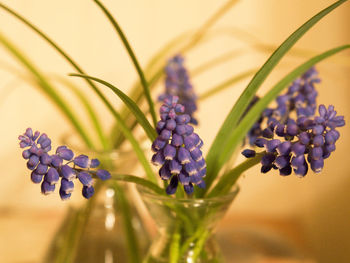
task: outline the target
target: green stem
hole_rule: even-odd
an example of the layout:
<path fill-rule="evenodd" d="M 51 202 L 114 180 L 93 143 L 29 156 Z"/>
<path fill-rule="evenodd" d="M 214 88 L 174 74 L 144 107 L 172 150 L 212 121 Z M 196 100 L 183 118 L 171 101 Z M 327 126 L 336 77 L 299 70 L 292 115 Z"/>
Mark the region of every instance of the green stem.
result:
<path fill-rule="evenodd" d="M 95 187 L 95 195 L 91 197 L 91 199 L 87 202 L 85 206 L 82 210 L 78 212 L 77 220 L 75 224 L 75 226 L 70 234 L 70 236 L 69 240 L 65 246 L 64 245 L 63 251 L 66 253 L 60 253 L 61 257 L 63 256 L 63 259 L 57 262 L 66 263 L 72 263 L 75 261 L 78 249 L 84 230 L 85 229 L 90 217 L 92 208 L 97 200 L 97 196 L 96 192 L 100 191 L 101 186 L 101 182 L 97 182 L 94 187 Z"/>
<path fill-rule="evenodd" d="M 197 230 L 188 238 L 186 240 L 182 245 L 180 251 L 180 255 L 183 256 L 189 248 L 194 242 L 200 236 L 204 229 L 203 228 L 203 223 L 199 223 L 201 224 L 197 225 Z M 203 222 L 202 220 L 201 222 Z"/>
<path fill-rule="evenodd" d="M 232 187 L 237 181 L 243 172 L 254 166 L 260 162 L 262 157 L 267 152 L 262 152 L 257 154 L 254 158 L 250 158 L 226 173 L 222 176 L 214 187 L 207 195 L 208 198 L 213 197 L 220 195 L 223 195 L 229 192 Z"/>
<path fill-rule="evenodd" d="M 180 242 L 181 236 L 179 232 L 180 228 L 179 222 L 178 224 L 177 222 L 170 246 L 170 262 L 168 263 L 177 263 L 179 260 L 179 256 L 180 256 L 179 252 Z"/>
<path fill-rule="evenodd" d="M 70 241 L 72 240 L 71 235 L 74 231 L 75 227 L 76 227 L 80 211 L 76 210 L 77 209 L 70 208 L 64 220 L 59 228 L 50 244 L 49 252 L 45 256 L 43 262 L 48 263 L 52 262 L 55 263 L 60 263 L 64 262 L 67 249 L 70 245 Z"/>
<path fill-rule="evenodd" d="M 117 32 L 125 47 L 132 61 L 139 76 L 142 85 L 144 90 L 145 95 L 149 105 L 149 109 L 151 114 L 154 127 L 156 127 L 157 120 L 153 102 L 150 93 L 147 81 L 146 80 L 144 74 L 136 57 L 124 33 L 121 28 L 117 22 L 111 14 L 101 2 L 97 0 L 93 0 L 101 9 L 107 17 L 112 24 L 114 28 Z"/>
<path fill-rule="evenodd" d="M 128 252 L 129 258 L 128 262 L 137 263 L 141 262 L 140 259 L 141 259 L 138 241 L 137 238 L 135 231 L 132 225 L 132 217 L 129 204 L 123 190 L 120 187 L 116 182 L 114 182 L 112 187 L 116 190 L 115 201 L 115 205 L 116 205 L 115 209 L 117 209 L 121 211 L 122 220 L 126 237 L 126 241 Z"/>
<path fill-rule="evenodd" d="M 184 255 L 189 248 L 192 243 L 196 240 L 198 233 L 198 229 L 195 234 L 194 234 L 184 242 L 182 246 L 181 245 L 180 254 L 181 256 Z"/>
<path fill-rule="evenodd" d="M 207 231 L 204 231 L 202 235 L 201 235 L 196 243 L 196 244 L 193 250 L 192 261 L 192 262 L 196 262 L 198 257 L 200 254 L 202 250 L 204 245 L 210 234 L 210 231 L 206 230 Z"/>

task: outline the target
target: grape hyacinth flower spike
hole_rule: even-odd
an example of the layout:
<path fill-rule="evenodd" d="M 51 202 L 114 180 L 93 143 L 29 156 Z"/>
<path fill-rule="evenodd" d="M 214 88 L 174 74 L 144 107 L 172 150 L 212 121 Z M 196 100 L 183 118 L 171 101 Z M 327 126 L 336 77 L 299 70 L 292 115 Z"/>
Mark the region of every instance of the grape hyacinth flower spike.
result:
<path fill-rule="evenodd" d="M 303 177 L 309 172 L 309 167 L 316 173 L 321 172 L 324 166 L 324 160 L 328 158 L 335 149 L 335 142 L 339 139 L 340 134 L 337 128 L 345 125 L 345 121 L 343 116 L 337 116 L 337 112 L 334 110 L 334 106 L 330 105 L 328 109 L 323 105 L 319 105 L 319 116 L 310 117 L 302 116 L 298 117 L 296 121 L 289 121 L 285 128 L 286 135 L 284 136 L 284 140 L 274 139 L 274 135 L 282 137 L 277 130 L 278 124 L 275 125 L 273 136 L 272 138 L 259 138 L 257 146 L 264 147 L 266 151 L 261 160 L 261 172 L 265 173 L 272 169 L 278 169 L 281 176 L 291 175 L 292 171 L 299 177 Z M 256 153 L 254 150 L 247 149 L 242 152 L 245 157 L 250 158 L 254 157 Z"/>
<path fill-rule="evenodd" d="M 110 178 L 110 174 L 108 171 L 101 169 L 96 170 L 98 171 L 90 170 L 98 167 L 100 163 L 97 159 L 91 159 L 85 155 L 81 155 L 74 157 L 74 152 L 65 146 L 58 146 L 54 154 L 49 154 L 51 147 L 51 141 L 45 133 L 40 134 L 37 130 L 34 134 L 32 129 L 28 128 L 24 134 L 19 136 L 20 143 L 20 147 L 25 149 L 22 153 L 23 158 L 27 160 L 27 166 L 30 171 L 31 169 L 31 178 L 32 182 L 37 184 L 41 183 L 41 192 L 46 195 L 53 193 L 56 187 L 56 184 L 60 183 L 59 193 L 62 200 L 66 200 L 70 198 L 74 188 L 74 180 L 77 179 L 83 184 L 82 195 L 88 199 L 94 194 L 93 177 L 96 177 L 102 180 L 106 180 Z"/>
<path fill-rule="evenodd" d="M 327 159 L 335 149 L 335 142 L 339 139 L 340 135 L 336 128 L 345 126 L 344 116 L 338 116 L 332 105 L 327 108 L 323 105 L 320 105 L 318 111 L 320 116 L 314 116 L 316 112 L 316 102 L 317 92 L 313 84 L 321 82 L 314 67 L 313 67 L 292 83 L 285 94 L 278 96 L 276 100 L 277 104 L 277 108 L 267 108 L 263 113 L 261 117 L 248 134 L 251 143 L 260 148 L 265 148 L 266 152 L 261 159 L 261 172 L 265 173 L 273 169 L 278 169 L 281 175 L 289 175 L 293 172 L 300 177 L 304 177 L 307 173 L 310 167 L 315 173 L 319 173 L 323 169 L 324 163 L 324 159 Z M 241 153 L 247 158 L 253 158 L 256 154 L 255 150 L 247 149 Z M 267 124 L 264 129 L 263 124 Z"/>
<path fill-rule="evenodd" d="M 166 77 L 165 82 L 165 93 L 159 96 L 159 101 L 163 102 L 165 98 L 171 98 L 171 96 L 179 96 L 179 103 L 185 107 L 185 113 L 190 116 L 190 123 L 197 125 L 198 123 L 197 119 L 193 116 L 197 108 L 197 97 L 195 93 L 192 84 L 191 86 L 189 75 L 187 70 L 184 66 L 184 59 L 181 55 L 177 55 L 169 60 L 165 68 Z"/>
<path fill-rule="evenodd" d="M 191 117 L 185 113 L 185 107 L 178 103 L 179 99 L 177 96 L 173 96 L 164 98 L 164 103 L 160 108 L 160 113 L 161 119 L 157 124 L 157 130 L 158 136 L 152 144 L 152 150 L 155 152 L 152 158 L 152 164 L 162 166 L 159 170 L 159 176 L 164 180 L 171 180 L 165 192 L 170 195 L 176 192 L 178 184 L 182 184 L 186 193 L 191 194 L 194 190 L 194 184 L 204 189 L 205 185 L 203 178 L 206 174 L 206 163 L 203 157 L 201 150 L 203 143 L 199 136 L 195 133 L 193 127 L 189 125 Z"/>
<path fill-rule="evenodd" d="M 276 98 L 277 108 L 267 108 L 263 113 L 260 119 L 254 125 L 248 134 L 250 143 L 260 148 L 265 148 L 266 152 L 261 159 L 261 172 L 265 173 L 273 169 L 278 169 L 281 175 L 289 175 L 293 172 L 300 177 L 304 177 L 310 169 L 317 173 L 323 169 L 324 163 L 324 159 L 328 158 L 335 149 L 335 142 L 339 139 L 340 133 L 335 129 L 345 125 L 344 116 L 338 116 L 332 105 L 327 108 L 323 105 L 319 105 L 319 116 L 315 116 L 317 92 L 314 84 L 320 82 L 317 71 L 313 67 L 293 82 L 286 93 L 279 96 Z M 255 150 L 247 149 L 241 153 L 247 158 L 253 158 L 256 154 Z"/>

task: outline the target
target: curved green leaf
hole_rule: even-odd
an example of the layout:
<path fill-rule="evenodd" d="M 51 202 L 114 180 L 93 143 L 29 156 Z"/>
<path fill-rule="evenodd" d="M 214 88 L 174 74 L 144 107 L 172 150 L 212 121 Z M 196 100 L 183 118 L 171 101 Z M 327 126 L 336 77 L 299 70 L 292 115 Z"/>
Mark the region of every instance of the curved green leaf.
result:
<path fill-rule="evenodd" d="M 110 144 L 105 135 L 102 129 L 102 126 L 100 121 L 97 115 L 90 102 L 83 92 L 69 80 L 60 76 L 55 76 L 54 79 L 60 82 L 70 89 L 76 96 L 80 101 L 84 107 L 99 138 L 103 147 L 103 149 L 109 149 L 111 145 Z"/>
<path fill-rule="evenodd" d="M 122 131 L 126 138 L 128 139 L 132 146 L 141 164 L 142 165 L 149 180 L 155 183 L 157 182 L 157 179 L 154 174 L 150 165 L 150 164 L 145 155 L 139 144 L 132 133 L 132 132 L 126 125 L 124 121 L 119 114 L 115 111 L 113 111 L 113 114 L 116 120 L 119 125 L 119 127 Z"/>
<path fill-rule="evenodd" d="M 227 141 L 233 131 L 237 125 L 246 108 L 258 89 L 273 69 L 288 51 L 309 29 L 325 16 L 340 5 L 348 0 L 340 0 L 318 13 L 305 23 L 287 38 L 274 52 L 255 75 L 231 110 L 217 134 L 213 143 L 211 146 L 206 159 L 208 167 L 207 178 L 206 182 L 209 188 L 222 166 L 218 162 L 217 156 L 221 153 L 223 147 L 227 145 Z"/>
<path fill-rule="evenodd" d="M 67 79 L 57 75 L 48 76 L 46 73 L 46 77 L 50 80 L 58 81 L 64 85 L 68 87 L 75 93 L 77 97 L 81 102 L 90 118 L 92 123 L 95 128 L 97 133 L 104 133 L 103 132 L 99 120 L 93 109 L 90 105 L 91 104 L 88 100 L 86 96 L 79 90 L 80 89 Z M 38 84 L 34 78 L 23 73 L 20 73 L 21 70 L 10 65 L 5 62 L 0 61 L 0 69 L 6 70 L 8 72 L 18 77 L 13 80 L 18 80 L 18 78 L 23 81 L 27 82 L 32 82 L 33 86 L 37 86 Z M 0 106 L 1 104 L 1 99 L 6 98 L 0 94 Z M 104 137 L 100 135 L 101 141 Z M 108 141 L 106 141 L 106 146 L 108 145 Z M 13 91 L 13 87 L 12 89 L 9 91 Z M 106 149 L 107 147 L 103 147 Z"/>
<path fill-rule="evenodd" d="M 101 2 L 97 0 L 93 0 L 101 9 L 107 17 L 117 32 L 125 47 L 132 61 L 139 76 L 142 86 L 143 86 L 144 94 L 146 97 L 149 107 L 150 112 L 151 114 L 154 127 L 156 127 L 157 120 L 153 102 L 151 97 L 149 88 L 143 72 L 139 63 L 124 33 L 119 25 L 113 16 Z"/>
<path fill-rule="evenodd" d="M 117 88 L 113 85 L 101 79 L 94 77 L 85 75 L 77 74 L 69 74 L 69 76 L 81 77 L 82 78 L 87 78 L 102 84 L 106 86 L 112 90 L 126 105 L 129 109 L 134 115 L 139 123 L 143 128 L 146 133 L 152 142 L 154 141 L 157 136 L 157 134 L 155 130 L 148 121 L 143 113 L 134 101 L 131 99 L 119 89 Z"/>
<path fill-rule="evenodd" d="M 232 85 L 238 82 L 255 73 L 258 69 L 259 68 L 254 68 L 256 69 L 251 69 L 238 74 L 222 83 L 215 87 L 200 95 L 199 96 L 199 100 L 204 100 L 224 90 L 228 88 Z"/>
<path fill-rule="evenodd" d="M 214 186 L 213 188 L 207 195 L 208 198 L 226 194 L 230 192 L 231 189 L 235 184 L 239 178 L 242 174 L 242 173 L 259 163 L 262 157 L 267 152 L 261 152 L 263 153 L 258 153 L 254 158 L 250 158 L 246 160 L 229 171 L 224 174 Z"/>

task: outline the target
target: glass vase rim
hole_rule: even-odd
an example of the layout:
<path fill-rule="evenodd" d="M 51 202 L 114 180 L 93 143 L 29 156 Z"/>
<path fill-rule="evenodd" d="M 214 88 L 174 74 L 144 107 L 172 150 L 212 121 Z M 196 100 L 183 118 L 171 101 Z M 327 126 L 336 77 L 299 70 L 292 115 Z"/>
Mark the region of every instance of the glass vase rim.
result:
<path fill-rule="evenodd" d="M 233 187 L 229 193 L 223 195 L 211 197 L 193 198 L 176 198 L 166 195 L 160 195 L 152 192 L 152 191 L 141 185 L 136 185 L 137 190 L 140 194 L 142 196 L 146 196 L 155 199 L 163 201 L 177 202 L 180 203 L 199 203 L 197 204 L 210 203 L 221 202 L 226 201 L 233 200 L 237 194 L 238 194 L 240 189 L 238 185 L 237 184 L 233 186 Z"/>

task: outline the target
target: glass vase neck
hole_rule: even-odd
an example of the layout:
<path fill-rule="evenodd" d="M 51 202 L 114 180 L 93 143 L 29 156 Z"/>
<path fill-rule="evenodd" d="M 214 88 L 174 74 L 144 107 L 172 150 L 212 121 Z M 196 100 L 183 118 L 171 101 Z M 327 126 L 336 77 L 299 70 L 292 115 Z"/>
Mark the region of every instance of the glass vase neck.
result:
<path fill-rule="evenodd" d="M 218 221 L 222 219 L 238 192 L 238 187 L 232 192 L 224 196 L 209 198 L 197 199 L 193 198 L 183 199 L 179 199 L 167 196 L 162 196 L 154 194 L 142 187 L 137 188 L 150 214 L 153 218 L 158 228 L 158 236 L 152 244 L 145 262 L 154 262 L 158 263 L 169 262 L 220 262 L 220 254 L 214 238 L 212 236 Z"/>

